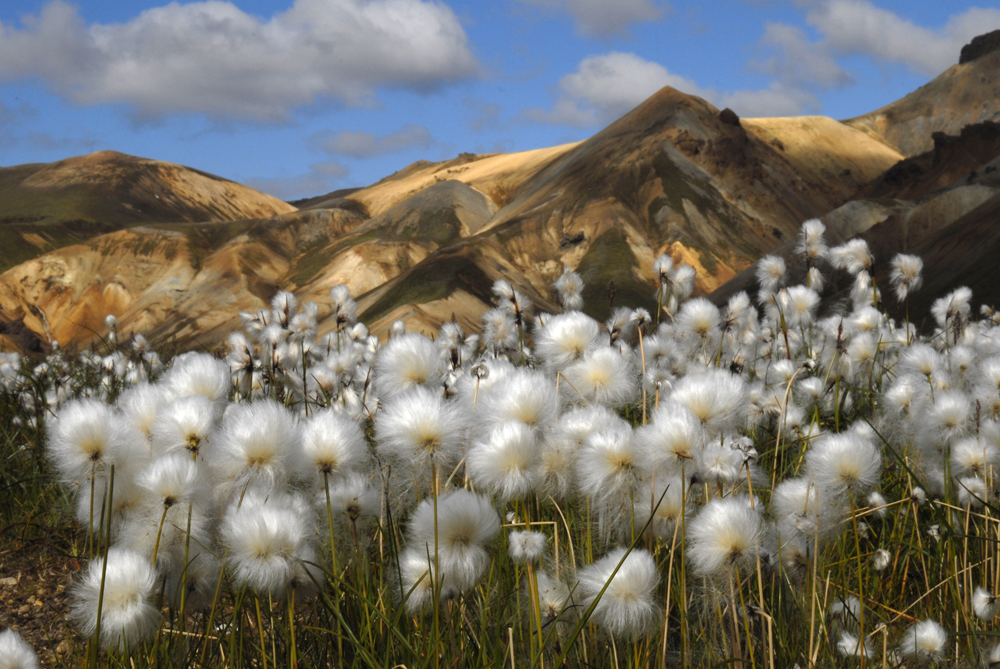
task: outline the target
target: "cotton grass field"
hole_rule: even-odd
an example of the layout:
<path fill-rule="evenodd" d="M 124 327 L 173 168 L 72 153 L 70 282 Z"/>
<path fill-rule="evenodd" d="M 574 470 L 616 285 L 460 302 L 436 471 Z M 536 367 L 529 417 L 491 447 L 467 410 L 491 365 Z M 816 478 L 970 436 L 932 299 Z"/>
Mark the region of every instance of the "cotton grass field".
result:
<path fill-rule="evenodd" d="M 921 261 L 912 255 L 892 258 L 892 286 L 873 285 L 871 252 L 862 240 L 827 249 L 818 219 L 802 227 L 800 250 L 809 268 L 806 285 L 786 286 L 785 261 L 769 255 L 758 263 L 759 294 L 738 294 L 722 309 L 692 295 L 694 271 L 663 256 L 655 263 L 650 309 L 617 307 L 603 325 L 582 313 L 581 278 L 568 270 L 555 284 L 564 312 L 541 314 L 504 280 L 494 285 L 497 307 L 484 315 L 481 337 L 447 323 L 433 340 L 396 324 L 385 343 L 368 334 L 345 287 L 334 287 L 327 305 L 303 304 L 279 291 L 268 310 L 243 314 L 223 360 L 197 351 L 162 360 L 141 335 L 122 336 L 112 316 L 104 345 L 77 355 L 56 351 L 42 362 L 2 353 L 2 492 L 0 558 L 42 548 L 80 562 L 64 598 L 76 644 L 53 662 L 72 667 L 624 667 L 1000 666 L 996 627 L 1000 532 L 997 469 L 1000 464 L 1000 314 L 973 311 L 965 288 L 936 300 L 934 331 L 922 332 L 887 314 L 907 314 L 907 297 L 921 287 Z M 12 630 L 0 634 L 0 667 L 35 667 L 37 649 Z M 818 318 L 824 278 L 834 271 L 854 278 L 850 299 Z M 317 318 L 334 311 L 336 330 L 317 338 Z"/>

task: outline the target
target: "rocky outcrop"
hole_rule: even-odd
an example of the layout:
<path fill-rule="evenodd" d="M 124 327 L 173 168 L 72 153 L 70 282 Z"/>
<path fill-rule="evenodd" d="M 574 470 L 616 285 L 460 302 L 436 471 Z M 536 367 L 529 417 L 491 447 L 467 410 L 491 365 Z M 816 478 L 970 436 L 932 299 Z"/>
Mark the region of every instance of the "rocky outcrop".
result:
<path fill-rule="evenodd" d="M 959 63 L 964 64 L 975 60 L 989 53 L 1000 50 L 1000 30 L 993 31 L 973 38 L 972 41 L 961 49 Z"/>

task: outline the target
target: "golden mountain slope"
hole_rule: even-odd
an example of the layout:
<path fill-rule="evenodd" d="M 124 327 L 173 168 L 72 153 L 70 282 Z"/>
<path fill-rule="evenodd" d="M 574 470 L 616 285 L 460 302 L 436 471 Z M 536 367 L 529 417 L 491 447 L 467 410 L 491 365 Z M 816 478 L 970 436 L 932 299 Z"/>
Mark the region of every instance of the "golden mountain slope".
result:
<path fill-rule="evenodd" d="M 870 113 L 844 121 L 846 125 L 859 129 L 909 157 L 933 150 L 933 133 L 940 132 L 957 136 L 963 127 L 985 121 L 1000 121 L 1000 51 L 992 51 L 970 62 L 955 65 L 924 86 L 898 100 Z"/>
<path fill-rule="evenodd" d="M 175 164 L 134 157 L 112 151 L 102 151 L 49 164 L 30 164 L 0 169 L 0 269 L 7 269 L 42 252 L 83 241 L 97 235 L 137 224 L 185 221 L 223 221 L 274 216 L 294 211 L 295 207 L 245 186 L 210 174 Z"/>

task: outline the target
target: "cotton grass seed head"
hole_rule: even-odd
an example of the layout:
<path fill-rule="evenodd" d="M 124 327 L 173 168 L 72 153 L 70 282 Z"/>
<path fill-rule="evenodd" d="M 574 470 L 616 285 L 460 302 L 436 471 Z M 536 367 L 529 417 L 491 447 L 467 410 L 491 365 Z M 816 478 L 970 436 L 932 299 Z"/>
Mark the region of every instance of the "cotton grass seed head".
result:
<path fill-rule="evenodd" d="M 847 492 L 855 495 L 867 493 L 877 482 L 881 469 L 881 455 L 878 449 L 869 439 L 854 433 L 826 434 L 818 439 L 806 453 L 805 468 L 810 479 L 825 493 L 835 495 Z"/>
<path fill-rule="evenodd" d="M 36 654 L 30 645 L 14 630 L 8 629 L 0 633 L 0 669 L 38 669 L 39 665 Z"/>
<path fill-rule="evenodd" d="M 157 582 L 156 574 L 148 560 L 138 553 L 130 550 L 113 547 L 108 550 L 106 576 L 104 580 L 100 642 L 102 648 L 130 649 L 150 638 L 160 623 L 161 615 L 152 602 Z M 101 597 L 103 558 L 98 558 L 90 562 L 82 579 L 76 586 L 72 594 L 71 616 L 85 636 L 91 636 L 96 632 L 99 601 Z"/>
<path fill-rule="evenodd" d="M 375 363 L 375 381 L 380 394 L 386 398 L 393 398 L 416 386 L 432 387 L 440 381 L 443 370 L 437 348 L 431 340 L 419 333 L 407 333 L 393 338 L 381 349 Z"/>
<path fill-rule="evenodd" d="M 485 545 L 498 534 L 500 527 L 500 518 L 487 497 L 475 494 L 463 489 L 459 489 L 439 497 L 437 503 L 437 551 L 442 577 L 447 585 L 459 591 L 465 591 L 475 586 L 489 564 L 489 559 Z M 424 499 L 414 512 L 409 525 L 410 542 L 418 552 L 428 551 L 433 557 L 435 551 L 435 532 L 433 499 Z"/>
<path fill-rule="evenodd" d="M 378 451 L 416 469 L 429 469 L 431 456 L 438 465 L 446 465 L 456 459 L 463 443 L 468 437 L 468 426 L 465 420 L 466 414 L 459 404 L 444 400 L 441 395 L 422 387 L 416 386 L 390 400 L 375 418 L 375 431 Z"/>
<path fill-rule="evenodd" d="M 689 545 L 687 556 L 694 572 L 700 576 L 713 577 L 724 575 L 728 569 L 746 570 L 755 564 L 766 529 L 763 519 L 750 505 L 746 497 L 712 499 L 687 525 L 687 537 Z"/>
<path fill-rule="evenodd" d="M 546 540 L 543 533 L 535 531 L 511 531 L 508 537 L 508 551 L 513 562 L 522 564 L 538 562 L 543 557 L 546 546 Z"/>
<path fill-rule="evenodd" d="M 278 489 L 288 480 L 289 465 L 295 462 L 300 444 L 298 423 L 295 417 L 283 406 L 270 399 L 248 403 L 233 404 L 226 414 L 211 464 L 225 484 L 223 492 L 227 494 L 247 488 L 256 488 L 262 491 Z"/>
<path fill-rule="evenodd" d="M 900 654 L 906 657 L 910 657 L 917 661 L 928 662 L 935 662 L 943 659 L 945 647 L 947 640 L 947 633 L 939 623 L 931 620 L 924 620 L 916 623 L 908 629 L 901 642 L 898 649 Z"/>
<path fill-rule="evenodd" d="M 60 410 L 48 434 L 48 454 L 63 480 L 74 482 L 84 482 L 94 474 L 106 474 L 113 464 L 128 466 L 139 458 L 148 459 L 148 448 L 143 437 L 129 426 L 124 419 L 109 406 L 97 400 L 85 399 L 69 402 Z"/>
<path fill-rule="evenodd" d="M 504 502 L 525 497 L 535 490 L 539 449 L 534 431 L 522 422 L 509 421 L 498 425 L 483 439 L 474 444 L 467 457 L 467 470 L 476 486 Z"/>
<path fill-rule="evenodd" d="M 304 422 L 302 433 L 302 446 L 303 464 L 310 477 L 316 479 L 344 477 L 351 470 L 364 464 L 368 454 L 365 438 L 358 424 L 343 414 L 330 410 L 318 412 Z"/>
<path fill-rule="evenodd" d="M 626 555 L 626 549 L 620 548 L 612 551 L 599 560 L 578 572 L 579 585 L 578 591 L 585 607 L 589 606 L 598 596 L 603 588 L 608 585 L 593 611 L 591 620 L 603 628 L 613 637 L 636 639 L 650 630 L 659 621 L 659 611 L 653 596 L 661 577 L 653 558 L 646 550 L 636 549 Z M 615 571 L 621 561 L 621 566 Z"/>
<path fill-rule="evenodd" d="M 972 596 L 971 601 L 973 610 L 976 616 L 984 621 L 990 621 L 995 617 L 1000 607 L 1000 600 L 990 592 L 981 586 L 977 586 Z"/>

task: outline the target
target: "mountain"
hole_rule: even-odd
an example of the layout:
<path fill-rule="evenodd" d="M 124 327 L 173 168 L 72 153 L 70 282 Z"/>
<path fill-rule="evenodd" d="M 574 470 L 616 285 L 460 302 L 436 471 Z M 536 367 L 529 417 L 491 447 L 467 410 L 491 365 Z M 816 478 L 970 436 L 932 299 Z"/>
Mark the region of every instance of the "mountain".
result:
<path fill-rule="evenodd" d="M 247 187 L 208 173 L 174 164 L 134 157 L 112 151 L 103 151 L 48 164 L 31 164 L 0 168 L 0 269 L 4 270 L 39 254 L 104 233 L 138 224 L 184 221 L 223 221 L 279 215 L 296 210 L 293 206 Z"/>
<path fill-rule="evenodd" d="M 1000 122 L 1000 50 L 994 45 L 993 50 L 982 53 L 974 59 L 955 65 L 924 86 L 898 100 L 870 113 L 844 121 L 846 125 L 859 129 L 908 157 L 918 155 L 933 150 L 933 133 L 958 135 L 965 126 L 986 121 Z"/>
<path fill-rule="evenodd" d="M 567 266 L 583 275 L 587 310 L 601 319 L 619 304 L 652 306 L 652 262 L 662 252 L 697 269 L 696 292 L 720 303 L 739 290 L 755 291 L 752 264 L 767 252 L 787 256 L 793 275 L 802 270 L 793 249 L 801 221 L 822 216 L 832 245 L 858 235 L 868 240 L 877 256 L 876 279 L 886 285 L 887 261 L 898 251 L 923 253 L 927 264 L 927 288 L 910 303 L 912 313 L 924 313 L 932 288 L 967 282 L 989 299 L 997 292 L 988 253 L 1000 244 L 994 221 L 1000 207 L 999 52 L 980 46 L 965 60 L 919 90 L 875 112 L 842 122 L 821 116 L 749 120 L 671 88 L 662 89 L 626 115 L 584 142 L 509 154 L 461 154 L 451 161 L 415 163 L 365 188 L 343 190 L 287 204 L 228 181 L 187 168 L 106 152 L 49 164 L 0 169 L 0 215 L 0 234 L 7 234 L 5 253 L 30 257 L 0 275 L 0 345 L 42 351 L 48 338 L 85 345 L 103 326 L 104 314 L 115 313 L 124 332 L 140 331 L 175 349 L 218 347 L 244 311 L 262 308 L 281 287 L 318 303 L 323 318 L 330 286 L 345 282 L 358 300 L 360 317 L 379 335 L 400 318 L 413 330 L 431 332 L 451 318 L 474 331 L 491 303 L 493 281 L 506 278 L 543 312 L 557 309 L 551 285 Z M 830 292 L 836 299 L 843 279 L 830 272 Z"/>

